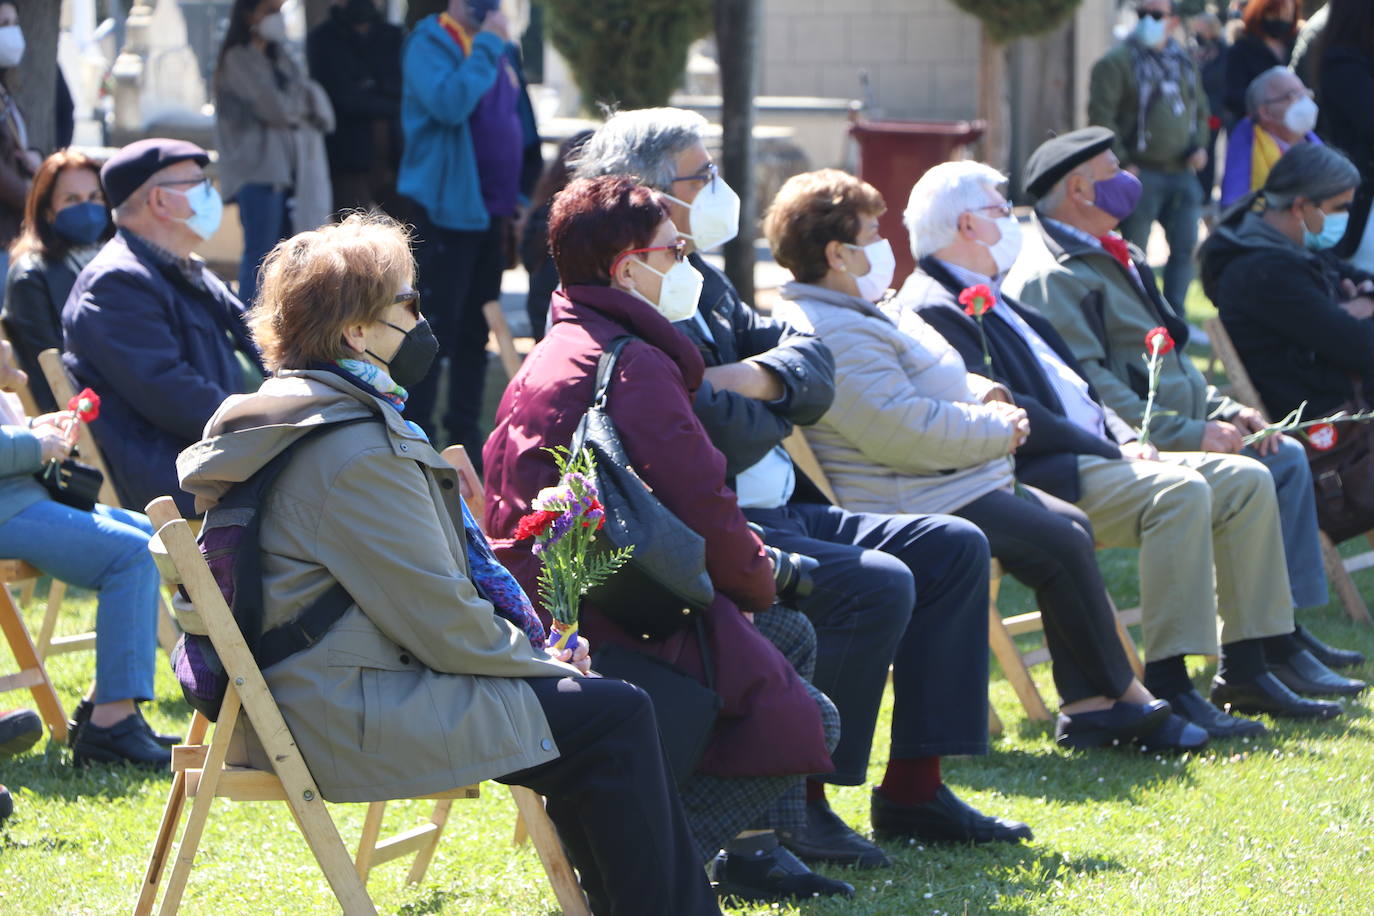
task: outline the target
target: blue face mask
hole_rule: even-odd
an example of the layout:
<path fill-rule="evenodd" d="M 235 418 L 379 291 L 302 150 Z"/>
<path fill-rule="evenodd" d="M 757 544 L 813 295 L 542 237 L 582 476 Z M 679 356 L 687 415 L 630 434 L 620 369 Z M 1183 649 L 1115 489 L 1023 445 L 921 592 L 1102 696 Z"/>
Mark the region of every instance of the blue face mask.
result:
<path fill-rule="evenodd" d="M 219 227 L 222 219 L 223 203 L 218 191 L 206 181 L 185 192 L 172 188 L 166 188 L 185 197 L 193 212 L 192 216 L 181 220 L 197 235 L 202 239 L 209 239 Z"/>
<path fill-rule="evenodd" d="M 57 212 L 53 221 L 53 230 L 65 240 L 75 245 L 88 245 L 97 241 L 109 226 L 109 215 L 104 203 L 88 201 L 68 206 Z"/>
<path fill-rule="evenodd" d="M 1309 232 L 1304 224 L 1304 245 L 1308 250 L 1318 251 L 1332 248 L 1340 242 L 1346 233 L 1349 219 L 1349 212 L 1323 212 L 1324 221 L 1321 230 L 1317 233 Z"/>
<path fill-rule="evenodd" d="M 1136 33 L 1141 43 L 1148 48 L 1157 48 L 1163 45 L 1166 38 L 1167 28 L 1164 20 L 1142 15 L 1137 25 Z"/>

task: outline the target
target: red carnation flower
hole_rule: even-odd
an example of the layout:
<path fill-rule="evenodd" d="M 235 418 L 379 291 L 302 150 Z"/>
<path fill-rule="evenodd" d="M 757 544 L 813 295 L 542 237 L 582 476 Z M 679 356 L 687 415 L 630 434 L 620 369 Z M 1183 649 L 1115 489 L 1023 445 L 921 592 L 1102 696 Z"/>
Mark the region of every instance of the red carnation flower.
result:
<path fill-rule="evenodd" d="M 1165 327 L 1160 326 L 1149 330 L 1145 336 L 1145 346 L 1147 354 L 1153 354 L 1157 352 L 1160 356 L 1174 350 L 1175 342 Z"/>
<path fill-rule="evenodd" d="M 958 302 L 963 305 L 965 314 L 971 317 L 981 318 L 995 305 L 995 298 L 990 288 L 985 284 L 978 284 L 964 289 L 959 295 Z"/>
<path fill-rule="evenodd" d="M 1311 446 L 1318 451 L 1326 451 L 1334 448 L 1338 441 L 1339 437 L 1337 429 L 1333 424 L 1324 423 L 1313 426 L 1307 430 L 1306 435 Z"/>
<path fill-rule="evenodd" d="M 100 398 L 98 394 L 88 387 L 70 399 L 67 405 L 67 410 L 74 412 L 79 421 L 88 423 L 98 418 L 100 407 Z"/>
<path fill-rule="evenodd" d="M 555 519 L 559 517 L 561 513 L 557 512 L 539 510 L 523 516 L 518 522 L 515 534 L 515 540 L 522 540 L 543 534 Z"/>

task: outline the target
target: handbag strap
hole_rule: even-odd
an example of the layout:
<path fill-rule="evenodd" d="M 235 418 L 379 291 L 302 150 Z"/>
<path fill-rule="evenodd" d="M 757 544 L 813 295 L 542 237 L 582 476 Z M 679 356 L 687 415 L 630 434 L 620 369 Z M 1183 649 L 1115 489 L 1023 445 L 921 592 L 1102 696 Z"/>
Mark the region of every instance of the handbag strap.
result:
<path fill-rule="evenodd" d="M 698 641 L 703 673 L 707 688 L 715 690 L 714 666 L 705 632 L 702 612 L 695 615 L 695 627 Z"/>
<path fill-rule="evenodd" d="M 631 340 L 638 339 L 631 335 L 622 335 L 613 339 L 610 344 L 602 353 L 599 358 L 591 406 L 600 409 L 605 409 L 607 395 L 617 359 L 624 348 Z"/>

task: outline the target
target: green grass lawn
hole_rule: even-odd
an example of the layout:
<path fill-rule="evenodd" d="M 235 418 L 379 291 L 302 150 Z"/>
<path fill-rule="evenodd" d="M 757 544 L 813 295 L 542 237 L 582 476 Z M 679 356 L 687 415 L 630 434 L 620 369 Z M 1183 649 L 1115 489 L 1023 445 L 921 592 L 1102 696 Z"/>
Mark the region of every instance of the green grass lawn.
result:
<path fill-rule="evenodd" d="M 853 901 L 820 901 L 797 907 L 735 908 L 731 913 L 973 914 L 979 913 L 1184 914 L 1374 914 L 1374 746 L 1369 698 L 1347 703 L 1344 718 L 1318 725 L 1277 724 L 1269 736 L 1253 742 L 1219 743 L 1194 756 L 1153 756 L 1129 750 L 1060 753 L 1047 726 L 1027 722 L 1007 682 L 995 673 L 990 692 L 1007 729 L 986 757 L 946 761 L 945 778 L 957 793 L 983 810 L 1027 821 L 1036 831 L 1033 844 L 990 848 L 890 846 L 895 868 L 873 872 L 827 869 L 859 887 Z M 67 749 L 45 742 L 18 758 L 0 761 L 0 780 L 15 792 L 17 812 L 0 834 L 0 915 L 121 913 L 132 909 L 170 779 L 113 767 L 74 772 Z M 515 808 L 504 788 L 488 783 L 482 800 L 458 802 L 425 884 L 407 888 L 401 862 L 378 867 L 369 886 L 381 913 L 393 914 L 541 914 L 557 912 L 532 849 L 510 845 Z M 183 904 L 187 914 L 312 914 L 335 912 L 331 896 L 283 805 L 217 803 Z M 1374 657 L 1374 629 L 1348 623 L 1337 605 L 1303 613 L 1302 621 L 1324 638 Z M 150 720 L 163 731 L 184 730 L 189 713 L 161 653 Z M 1117 550 L 1100 553 L 1105 578 L 1120 607 L 1138 602 L 1134 551 Z M 73 705 L 93 674 L 93 659 L 86 654 L 57 657 L 49 667 L 65 705 Z M 831 790 L 832 804 L 852 825 L 867 830 L 867 788 Z M 80 596 L 67 603 L 63 632 L 85 629 L 93 618 L 92 599 Z M 388 829 L 401 829 L 424 818 L 428 805 L 406 801 L 390 806 Z M 356 843 L 365 806 L 331 806 L 346 842 Z M 1033 609 L 1027 590 L 1008 580 L 1000 604 L 1005 615 Z M 880 780 L 888 744 L 880 726 L 869 779 Z M 1374 572 L 1356 576 L 1367 600 L 1374 601 Z M 1035 674 L 1047 701 L 1053 696 L 1047 668 Z M 25 693 L 0 697 L 0 709 L 25 702 Z M 7 650 L 0 647 L 0 675 L 14 669 Z M 1204 688 L 1211 669 L 1197 668 L 1198 684 Z M 1374 679 L 1374 663 L 1354 675 Z M 39 613 L 34 607 L 28 621 L 36 631 Z M 1190 296 L 1189 318 L 1201 319 Z"/>

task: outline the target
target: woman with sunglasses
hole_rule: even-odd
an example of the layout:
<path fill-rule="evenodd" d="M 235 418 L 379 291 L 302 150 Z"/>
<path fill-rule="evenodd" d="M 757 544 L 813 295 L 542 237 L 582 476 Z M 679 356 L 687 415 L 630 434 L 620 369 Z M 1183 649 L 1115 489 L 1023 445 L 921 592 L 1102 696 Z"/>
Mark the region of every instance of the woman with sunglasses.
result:
<path fill-rule="evenodd" d="M 849 885 L 814 874 L 777 844 L 770 830 L 751 839 L 759 845 L 745 856 L 739 832 L 769 827 L 767 809 L 784 791 L 800 787 L 800 775 L 832 771 L 820 708 L 830 702 L 803 682 L 781 651 L 761 633 L 779 616 L 797 612 L 771 608 L 775 597 L 773 571 L 725 481 L 725 463 L 693 412 L 692 396 L 703 381 L 704 362 L 697 348 L 671 324 L 694 313 L 703 277 L 684 258 L 684 244 L 672 222 L 664 195 L 623 176 L 575 180 L 554 199 L 549 224 L 550 249 L 564 287 L 552 299 L 549 330 L 511 381 L 498 407 L 495 429 L 484 447 L 488 532 L 509 540 L 539 489 L 554 484 L 558 471 L 547 449 L 568 445 L 592 398 L 599 357 L 618 337 L 631 337 L 619 354 L 605 405 L 617 428 L 632 467 L 668 509 L 705 539 L 706 565 L 717 593 L 703 617 L 717 692 L 724 704 L 698 769 L 680 787 L 701 862 L 725 846 L 780 876 L 771 889 L 781 895 L 852 893 Z M 693 627 L 664 639 L 648 639 L 615 624 L 585 601 L 579 625 L 595 641 L 658 657 L 705 683 L 697 635 Z M 539 566 L 529 541 L 497 540 L 498 554 L 531 594 Z"/>

